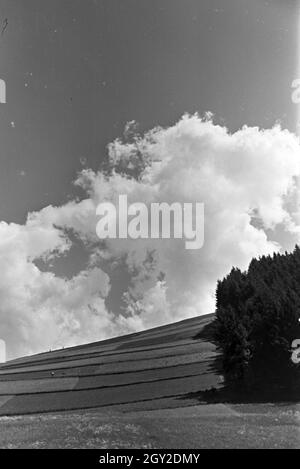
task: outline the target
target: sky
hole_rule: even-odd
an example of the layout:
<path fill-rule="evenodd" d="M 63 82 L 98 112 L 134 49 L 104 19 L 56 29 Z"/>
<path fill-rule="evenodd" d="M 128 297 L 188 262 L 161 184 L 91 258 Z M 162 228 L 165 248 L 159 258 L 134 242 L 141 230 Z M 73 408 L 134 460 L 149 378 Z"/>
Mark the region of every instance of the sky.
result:
<path fill-rule="evenodd" d="M 3 274 L 0 283 L 0 334 L 6 342 L 9 357 L 116 335 L 213 310 L 213 295 L 216 281 L 236 265 L 246 268 L 251 257 L 293 246 L 298 241 L 297 184 L 298 170 L 297 148 L 294 138 L 298 108 L 291 102 L 291 83 L 297 76 L 299 60 L 299 3 L 295 0 L 150 0 L 2 0 L 0 8 L 0 78 L 6 80 L 7 104 L 0 104 L 0 221 L 0 264 Z M 200 200 L 208 205 L 206 242 L 200 254 L 188 254 L 176 246 L 118 243 L 98 246 L 95 236 L 95 206 L 105 196 L 114 198 L 121 190 L 134 200 Z M 134 151 L 124 136 L 125 124 L 134 120 L 144 149 L 166 163 L 146 174 L 140 184 L 115 176 L 106 182 L 98 170 L 109 153 L 112 167 L 120 156 L 125 160 L 134 157 Z M 155 147 L 147 131 L 162 126 L 154 132 Z M 213 121 L 200 119 L 208 112 L 214 114 Z M 155 185 L 157 191 L 152 193 L 147 182 Z M 123 293 L 130 303 L 124 307 Z M 157 256 L 149 260 L 149 250 Z M 271 129 L 280 122 L 282 129 Z M 229 206 L 220 205 L 227 198 Z"/>

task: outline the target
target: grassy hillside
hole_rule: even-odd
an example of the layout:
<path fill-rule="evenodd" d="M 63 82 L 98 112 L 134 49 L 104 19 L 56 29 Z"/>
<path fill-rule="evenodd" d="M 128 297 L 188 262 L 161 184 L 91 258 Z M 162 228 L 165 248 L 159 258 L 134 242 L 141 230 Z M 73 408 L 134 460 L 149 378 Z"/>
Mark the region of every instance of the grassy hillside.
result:
<path fill-rule="evenodd" d="M 195 338 L 195 334 L 210 323 L 212 316 L 204 316 L 190 319 L 139 333 L 72 348 L 45 353 L 10 361 L 0 367 L 0 415 L 12 415 L 104 407 L 116 405 L 125 405 L 142 402 L 147 405 L 156 401 L 167 400 L 166 405 L 174 405 L 175 400 L 192 392 L 198 392 L 221 386 L 222 377 L 213 366 L 218 355 L 215 345 L 209 341 Z M 185 404 L 180 400 L 180 406 Z"/>
<path fill-rule="evenodd" d="M 299 431 L 300 409 L 296 403 L 290 404 L 259 403 L 233 402 L 238 396 L 228 395 L 228 390 L 223 387 L 223 378 L 220 366 L 222 360 L 211 340 L 211 325 L 214 315 L 187 320 L 139 333 L 95 343 L 18 359 L 1 366 L 0 371 L 0 448 L 199 448 L 299 448 Z"/>

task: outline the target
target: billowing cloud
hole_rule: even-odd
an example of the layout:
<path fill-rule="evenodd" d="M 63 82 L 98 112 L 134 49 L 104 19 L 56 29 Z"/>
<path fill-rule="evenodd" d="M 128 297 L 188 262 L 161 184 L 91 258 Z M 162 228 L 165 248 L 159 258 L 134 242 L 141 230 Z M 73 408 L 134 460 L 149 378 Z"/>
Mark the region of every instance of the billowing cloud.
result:
<path fill-rule="evenodd" d="M 128 141 L 117 140 L 109 145 L 109 161 L 104 171 L 83 170 L 76 181 L 87 193 L 83 201 L 72 201 L 59 207 L 50 206 L 29 215 L 25 225 L 1 223 L 0 228 L 0 318 L 1 336 L 5 338 L 11 355 L 36 351 L 56 346 L 73 344 L 102 338 L 213 311 L 216 281 L 227 273 L 233 265 L 245 269 L 252 257 L 292 247 L 299 240 L 300 220 L 298 205 L 300 165 L 299 142 L 295 135 L 279 127 L 263 130 L 253 127 L 245 127 L 233 134 L 208 119 L 186 115 L 170 128 L 156 128 L 142 136 L 127 131 Z M 104 200 L 117 204 L 119 194 L 126 194 L 129 203 L 142 202 L 148 205 L 152 202 L 202 202 L 205 206 L 205 244 L 201 250 L 185 250 L 184 240 L 119 239 L 100 241 L 96 235 L 96 206 Z M 81 238 L 90 257 L 89 266 L 71 279 L 60 278 L 51 272 L 43 272 L 37 267 L 36 259 L 67 255 L 71 242 L 68 234 L 70 230 Z M 126 286 L 123 305 L 113 311 L 108 310 L 107 299 L 113 286 L 108 266 L 125 266 Z"/>
<path fill-rule="evenodd" d="M 25 225 L 7 224 L 3 222 L 0 225 L 0 263 L 1 267 L 0 286 L 0 321 L 1 337 L 6 340 L 8 352 L 10 356 L 46 349 L 88 339 L 96 340 L 98 336 L 95 327 L 99 325 L 100 318 L 104 325 L 110 327 L 110 319 L 104 305 L 104 299 L 109 290 L 109 280 L 106 274 L 99 269 L 95 268 L 82 272 L 70 280 L 57 277 L 52 272 L 41 272 L 33 262 L 42 256 L 45 260 L 50 257 L 60 255 L 70 248 L 70 243 L 61 230 L 50 225 L 38 223 L 31 215 Z M 89 318 L 86 322 L 87 311 Z"/>

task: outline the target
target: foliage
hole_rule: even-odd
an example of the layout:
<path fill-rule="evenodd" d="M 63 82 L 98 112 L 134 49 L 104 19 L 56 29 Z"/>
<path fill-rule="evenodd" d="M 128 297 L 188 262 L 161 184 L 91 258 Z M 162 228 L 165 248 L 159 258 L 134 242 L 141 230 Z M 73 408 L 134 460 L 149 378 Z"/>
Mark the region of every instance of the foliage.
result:
<path fill-rule="evenodd" d="M 218 282 L 216 293 L 216 312 L 215 337 L 223 352 L 223 368 L 231 380 L 242 380 L 249 385 L 260 382 L 269 383 L 292 383 L 299 374 L 299 368 L 291 360 L 291 344 L 294 339 L 300 339 L 300 249 L 297 245 L 293 253 L 277 254 L 270 256 L 264 256 L 259 259 L 252 259 L 247 272 L 241 272 L 238 268 L 233 268 L 229 275 L 222 280 Z"/>

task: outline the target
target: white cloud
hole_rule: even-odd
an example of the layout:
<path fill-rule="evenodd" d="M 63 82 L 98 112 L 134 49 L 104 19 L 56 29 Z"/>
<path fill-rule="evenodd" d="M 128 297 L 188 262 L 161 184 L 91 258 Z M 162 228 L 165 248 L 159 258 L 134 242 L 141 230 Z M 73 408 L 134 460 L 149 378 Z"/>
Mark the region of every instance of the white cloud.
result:
<path fill-rule="evenodd" d="M 197 115 L 183 117 L 177 124 L 166 129 L 155 129 L 133 143 L 123 144 L 118 140 L 110 146 L 111 161 L 119 167 L 128 168 L 131 161 L 135 161 L 139 150 L 145 157 L 146 161 L 161 161 L 146 167 L 138 181 L 113 173 L 107 181 L 100 173 L 84 172 L 79 180 L 87 188 L 95 202 L 105 199 L 115 201 L 118 193 L 126 193 L 130 202 L 141 201 L 147 203 L 154 201 L 205 202 L 205 244 L 203 250 L 187 253 L 181 240 L 164 241 L 148 240 L 133 241 L 129 240 L 107 241 L 107 249 L 112 257 L 126 255 L 129 271 L 143 272 L 148 252 L 156 251 L 151 267 L 145 275 L 137 275 L 133 280 L 133 293 L 149 312 L 143 323 L 148 325 L 155 316 L 151 307 L 151 296 L 149 292 L 156 286 L 159 273 L 164 271 L 166 287 L 164 291 L 167 307 L 160 313 L 160 322 L 213 311 L 216 280 L 222 277 L 234 265 L 245 269 L 252 257 L 273 252 L 281 248 L 276 241 L 276 228 L 282 226 L 286 232 L 286 242 L 296 242 L 298 238 L 297 214 L 288 210 L 288 202 L 299 192 L 297 182 L 300 170 L 299 143 L 294 135 L 277 127 L 267 130 L 246 127 L 231 135 L 226 128 L 215 125 L 211 120 L 202 120 Z M 254 218 L 259 220 L 261 227 L 255 224 Z M 272 234 L 267 238 L 267 230 Z M 141 321 L 142 313 L 136 321 Z"/>
<path fill-rule="evenodd" d="M 56 277 L 53 273 L 40 271 L 33 262 L 36 258 L 65 252 L 69 247 L 69 243 L 61 231 L 49 225 L 37 224 L 35 219 L 29 218 L 25 226 L 1 222 L 0 227 L 0 263 L 1 267 L 0 286 L 0 321 L 1 337 L 6 340 L 9 356 L 41 350 L 56 346 L 70 344 L 77 341 L 96 340 L 99 335 L 95 326 L 99 327 L 99 321 L 110 333 L 110 319 L 104 305 L 104 299 L 109 290 L 109 280 L 106 274 L 99 269 L 95 268 L 82 272 L 70 280 Z M 89 318 L 87 322 L 87 310 Z"/>
<path fill-rule="evenodd" d="M 86 200 L 72 201 L 59 207 L 50 206 L 29 215 L 25 225 L 0 223 L 0 319 L 1 337 L 6 339 L 10 356 L 85 341 L 94 340 L 212 311 L 214 307 L 214 293 L 217 280 L 227 274 L 233 265 L 245 269 L 252 257 L 289 247 L 299 240 L 300 214 L 298 209 L 299 191 L 298 179 L 300 172 L 299 143 L 294 135 L 277 127 L 267 130 L 245 127 L 231 135 L 225 128 L 195 116 L 185 116 L 170 128 L 156 128 L 142 137 L 132 137 L 129 144 L 118 140 L 109 146 L 111 165 L 129 172 L 138 166 L 139 179 L 119 174 L 112 169 L 110 177 L 84 168 L 76 182 L 86 190 Z M 200 251 L 187 251 L 182 240 L 110 240 L 100 243 L 95 234 L 97 219 L 94 212 L 99 202 L 105 200 L 116 202 L 119 194 L 127 194 L 129 202 L 203 202 L 205 206 L 205 245 Z M 38 269 L 34 262 L 37 258 L 66 254 L 71 245 L 67 230 L 73 230 L 90 250 L 90 267 L 69 280 Z M 101 259 L 116 264 L 125 262 L 131 281 L 127 294 L 128 304 L 127 311 L 108 312 L 104 300 L 109 295 L 111 279 L 101 269 Z"/>

